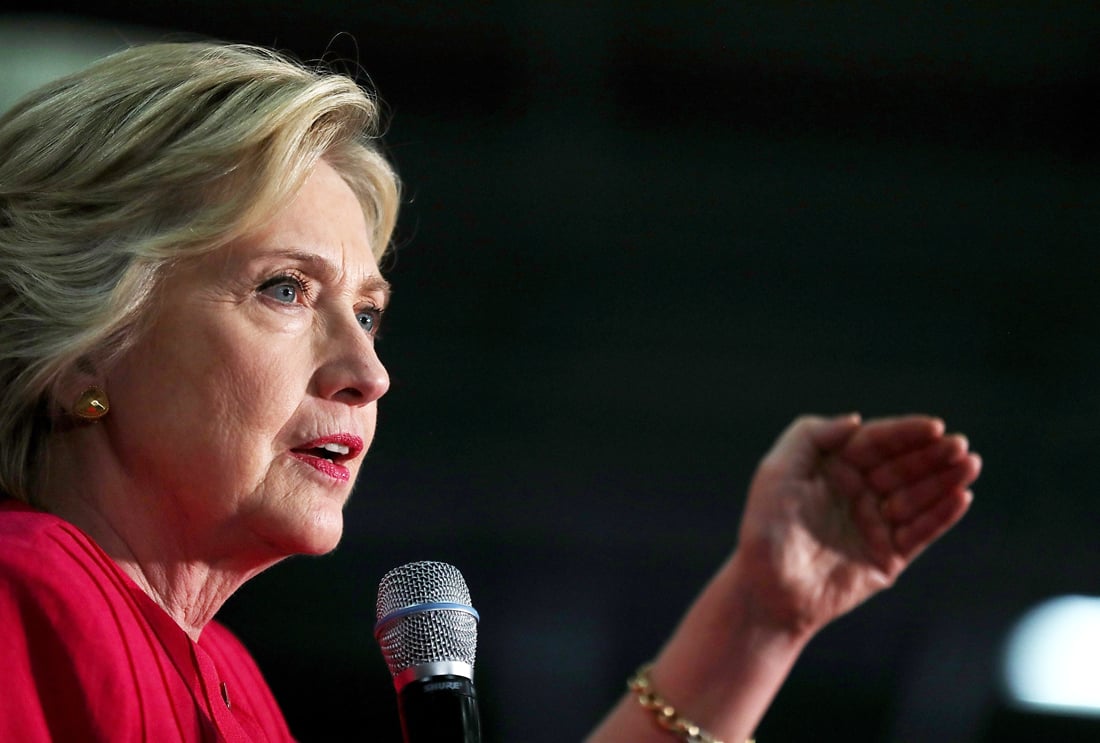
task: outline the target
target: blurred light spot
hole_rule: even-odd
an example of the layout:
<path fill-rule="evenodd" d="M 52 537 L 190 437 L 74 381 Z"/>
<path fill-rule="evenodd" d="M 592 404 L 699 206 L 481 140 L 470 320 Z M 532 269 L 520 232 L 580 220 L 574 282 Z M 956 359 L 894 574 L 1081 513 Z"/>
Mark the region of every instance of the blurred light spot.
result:
<path fill-rule="evenodd" d="M 1004 657 L 1004 679 L 1009 702 L 1016 706 L 1049 713 L 1092 716 L 1100 716 L 1100 598 L 1081 596 L 1065 596 L 1049 600 L 1032 609 L 1020 619 L 1010 633 Z"/>
<path fill-rule="evenodd" d="M 27 92 L 47 82 L 80 69 L 99 57 L 152 37 L 154 33 L 148 29 L 120 24 L 111 24 L 77 17 L 55 16 L 17 15 L 0 17 L 0 112 L 4 111 Z"/>

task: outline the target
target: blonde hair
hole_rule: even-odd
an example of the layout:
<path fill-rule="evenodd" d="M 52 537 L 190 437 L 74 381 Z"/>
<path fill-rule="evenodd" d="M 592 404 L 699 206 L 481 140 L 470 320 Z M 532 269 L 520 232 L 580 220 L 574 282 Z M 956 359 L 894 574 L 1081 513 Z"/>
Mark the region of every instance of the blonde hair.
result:
<path fill-rule="evenodd" d="M 28 95 L 0 118 L 0 490 L 27 502 L 49 427 L 53 390 L 63 376 L 90 356 L 114 358 L 138 335 L 158 283 L 174 262 L 221 247 L 247 233 L 292 197 L 322 157 L 339 172 L 358 197 L 366 217 L 373 253 L 380 259 L 391 239 L 399 200 L 398 179 L 378 149 L 379 107 L 350 77 L 308 68 L 272 51 L 247 46 L 204 43 L 171 43 L 140 46 L 114 54 Z"/>

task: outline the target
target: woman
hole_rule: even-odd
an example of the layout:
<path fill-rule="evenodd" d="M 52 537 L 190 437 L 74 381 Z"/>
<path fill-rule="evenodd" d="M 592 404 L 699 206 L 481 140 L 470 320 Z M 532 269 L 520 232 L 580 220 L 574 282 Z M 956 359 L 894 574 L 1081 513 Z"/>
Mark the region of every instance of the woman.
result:
<path fill-rule="evenodd" d="M 308 70 L 259 49 L 205 44 L 162 44 L 128 50 L 36 92 L 0 119 L 0 491 L 0 621 L 6 630 L 0 649 L 6 687 L 0 698 L 0 740 L 289 740 L 292 735 L 248 651 L 212 617 L 239 585 L 287 555 L 327 553 L 341 538 L 343 506 L 374 433 L 376 405 L 389 383 L 373 343 L 389 294 L 378 265 L 395 223 L 398 181 L 374 143 L 377 107 L 350 79 Z M 747 738 L 805 643 L 821 626 L 892 582 L 915 556 L 964 515 L 980 462 L 939 420 L 915 416 L 864 423 L 856 416 L 800 419 L 781 437 L 755 476 L 734 555 L 695 603 L 663 651 L 591 737 L 592 741 L 692 740 L 696 723 L 725 741 Z"/>
<path fill-rule="evenodd" d="M 210 618 L 242 582 L 289 554 L 329 552 L 341 537 L 341 511 L 375 430 L 375 403 L 389 383 L 372 343 L 388 294 L 377 264 L 394 225 L 397 181 L 367 134 L 377 119 L 375 104 L 348 78 L 315 75 L 261 51 L 201 45 L 165 45 L 132 50 L 31 95 L 0 120 L 0 364 L 3 455 L 0 487 L 9 497 L 0 520 L 0 616 L 9 637 L 0 646 L 6 688 L 0 703 L 0 740 L 287 740 L 291 734 L 245 649 Z"/>

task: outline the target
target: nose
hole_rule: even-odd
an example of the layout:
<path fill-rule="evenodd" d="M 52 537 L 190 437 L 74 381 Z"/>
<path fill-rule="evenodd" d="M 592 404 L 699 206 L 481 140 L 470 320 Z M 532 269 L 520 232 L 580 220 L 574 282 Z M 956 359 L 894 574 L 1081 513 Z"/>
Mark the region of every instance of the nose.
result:
<path fill-rule="evenodd" d="M 323 342 L 325 348 L 318 357 L 324 359 L 316 371 L 314 380 L 317 393 L 320 397 L 360 408 L 379 399 L 388 391 L 390 383 L 389 376 L 377 353 L 374 339 L 362 330 L 358 323 L 353 320 L 342 324 L 338 332 L 326 333 Z"/>

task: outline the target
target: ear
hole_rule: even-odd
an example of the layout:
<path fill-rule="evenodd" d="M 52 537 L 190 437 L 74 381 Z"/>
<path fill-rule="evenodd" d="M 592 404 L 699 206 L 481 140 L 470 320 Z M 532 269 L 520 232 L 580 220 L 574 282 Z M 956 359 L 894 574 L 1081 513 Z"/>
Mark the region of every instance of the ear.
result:
<path fill-rule="evenodd" d="M 105 383 L 96 363 L 87 356 L 79 358 L 61 375 L 53 386 L 51 393 L 52 403 L 50 407 L 52 417 L 92 421 L 105 415 L 109 407 Z"/>

